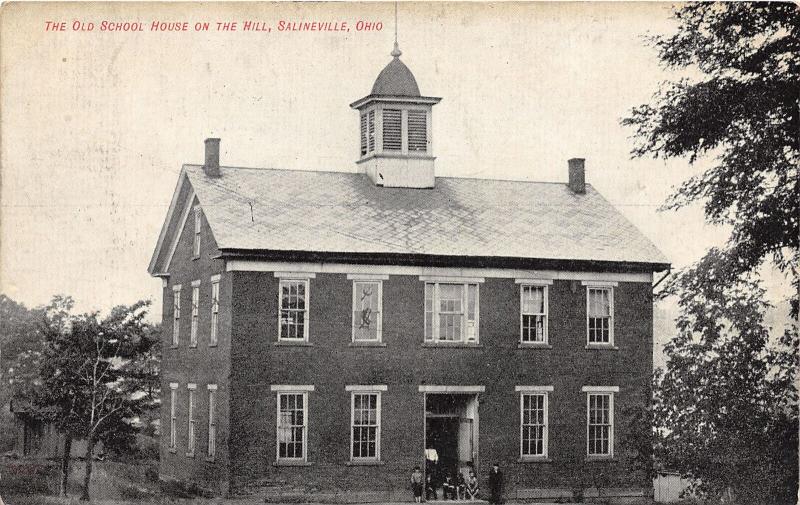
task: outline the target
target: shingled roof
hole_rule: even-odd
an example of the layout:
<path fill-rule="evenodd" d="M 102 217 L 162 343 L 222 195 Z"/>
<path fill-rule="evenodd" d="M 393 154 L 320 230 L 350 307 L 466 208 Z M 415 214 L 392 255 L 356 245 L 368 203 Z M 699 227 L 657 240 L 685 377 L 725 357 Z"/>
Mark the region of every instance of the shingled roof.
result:
<path fill-rule="evenodd" d="M 220 249 L 244 251 L 300 251 L 324 253 L 370 253 L 379 254 L 515 258 L 640 263 L 664 269 L 669 262 L 654 245 L 591 186 L 587 185 L 585 194 L 575 194 L 565 184 L 553 183 L 438 177 L 434 189 L 378 188 L 362 173 L 300 171 L 222 167 L 220 177 L 207 177 L 200 165 L 184 165 L 184 171 L 195 192 Z"/>

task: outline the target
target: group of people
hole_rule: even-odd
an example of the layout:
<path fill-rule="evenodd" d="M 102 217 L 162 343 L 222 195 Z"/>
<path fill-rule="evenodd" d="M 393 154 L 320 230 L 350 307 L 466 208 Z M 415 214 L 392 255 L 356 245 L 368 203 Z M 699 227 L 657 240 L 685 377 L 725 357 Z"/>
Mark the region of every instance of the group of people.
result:
<path fill-rule="evenodd" d="M 438 500 L 438 489 L 442 488 L 442 500 L 473 500 L 479 498 L 479 482 L 474 472 L 471 468 L 466 479 L 462 472 L 456 471 L 455 475 L 445 474 L 443 478 L 439 478 L 434 472 L 428 471 L 424 477 L 419 466 L 413 469 L 410 480 L 415 502 L 421 503 L 424 491 L 425 501 Z M 495 505 L 499 505 L 502 501 L 503 476 L 496 462 L 489 473 L 488 481 L 490 494 L 489 501 Z"/>

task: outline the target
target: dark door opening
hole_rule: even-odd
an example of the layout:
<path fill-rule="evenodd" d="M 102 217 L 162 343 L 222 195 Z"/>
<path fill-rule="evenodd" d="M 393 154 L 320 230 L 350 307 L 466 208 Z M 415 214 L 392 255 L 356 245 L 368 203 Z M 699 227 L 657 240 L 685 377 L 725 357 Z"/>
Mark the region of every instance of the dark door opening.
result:
<path fill-rule="evenodd" d="M 478 403 L 476 394 L 427 393 L 425 401 L 425 458 L 426 462 L 425 470 L 436 488 L 440 486 L 448 476 L 455 482 L 459 473 L 466 479 L 471 471 L 477 473 L 477 431 Z"/>

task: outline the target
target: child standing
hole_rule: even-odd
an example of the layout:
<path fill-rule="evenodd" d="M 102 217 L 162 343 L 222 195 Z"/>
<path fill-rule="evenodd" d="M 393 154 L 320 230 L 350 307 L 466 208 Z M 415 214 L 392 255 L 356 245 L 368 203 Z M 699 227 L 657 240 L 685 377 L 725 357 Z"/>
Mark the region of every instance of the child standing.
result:
<path fill-rule="evenodd" d="M 419 466 L 416 466 L 412 472 L 410 480 L 415 502 L 417 503 L 421 503 L 421 500 L 423 488 L 423 476 Z"/>

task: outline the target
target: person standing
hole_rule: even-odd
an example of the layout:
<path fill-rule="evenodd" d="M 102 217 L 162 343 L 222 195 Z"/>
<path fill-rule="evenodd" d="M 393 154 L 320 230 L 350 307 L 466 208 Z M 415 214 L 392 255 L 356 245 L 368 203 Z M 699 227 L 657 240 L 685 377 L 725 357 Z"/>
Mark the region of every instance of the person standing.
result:
<path fill-rule="evenodd" d="M 489 500 L 491 504 L 496 505 L 503 503 L 502 499 L 503 485 L 503 475 L 499 468 L 498 463 L 494 462 L 492 468 L 489 473 L 489 478 L 488 482 L 489 486 L 490 496 Z"/>
<path fill-rule="evenodd" d="M 416 466 L 412 472 L 410 480 L 415 502 L 417 503 L 421 503 L 423 487 L 423 475 L 421 471 L 419 466 Z"/>

